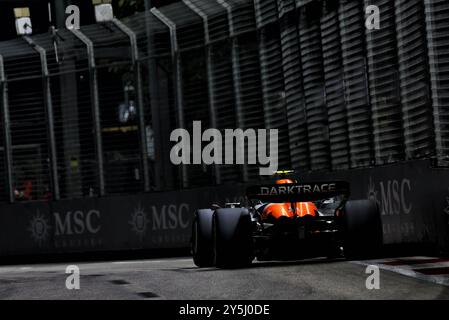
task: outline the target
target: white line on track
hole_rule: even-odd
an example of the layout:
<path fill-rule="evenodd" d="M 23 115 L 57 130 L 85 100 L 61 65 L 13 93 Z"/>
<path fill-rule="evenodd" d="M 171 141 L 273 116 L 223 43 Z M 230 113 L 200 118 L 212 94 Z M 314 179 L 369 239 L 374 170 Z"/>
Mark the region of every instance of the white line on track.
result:
<path fill-rule="evenodd" d="M 184 258 L 180 259 L 176 258 L 169 258 L 166 260 L 148 260 L 128 261 L 118 261 L 112 262 L 110 263 L 119 265 L 134 264 L 138 264 L 157 263 L 161 263 L 169 261 L 172 262 L 185 262 L 192 261 L 192 259 L 190 258 Z"/>
<path fill-rule="evenodd" d="M 141 261 L 121 261 L 111 262 L 111 264 L 121 265 L 134 264 L 138 264 L 155 263 L 160 263 L 163 261 L 159 260 L 143 260 Z"/>
<path fill-rule="evenodd" d="M 392 265 L 384 264 L 391 262 L 399 260 L 419 260 L 436 259 L 438 258 L 424 257 L 409 257 L 403 258 L 403 257 L 395 259 L 370 260 L 360 261 L 353 261 L 352 263 L 365 266 L 372 265 L 378 266 L 381 270 L 385 270 L 421 280 L 430 282 L 435 283 L 441 285 L 449 286 L 449 275 L 428 275 L 415 271 L 416 270 L 434 268 L 445 268 L 449 267 L 449 262 L 440 262 L 417 265 L 409 265 L 405 264 L 401 265 Z"/>

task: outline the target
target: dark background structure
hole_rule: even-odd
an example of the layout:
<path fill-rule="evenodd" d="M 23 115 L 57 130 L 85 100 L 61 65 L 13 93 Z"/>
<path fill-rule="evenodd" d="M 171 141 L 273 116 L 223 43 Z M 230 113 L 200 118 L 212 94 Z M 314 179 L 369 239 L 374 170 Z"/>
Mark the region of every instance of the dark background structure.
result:
<path fill-rule="evenodd" d="M 108 250 L 154 246 L 186 246 L 192 210 L 218 198 L 239 199 L 246 185 L 262 181 L 257 166 L 173 166 L 169 160 L 171 130 L 182 127 L 191 130 L 193 121 L 202 121 L 204 128 L 276 128 L 280 130 L 279 167 L 296 169 L 299 179 L 342 179 L 351 181 L 354 197 L 375 199 L 381 207 L 386 243 L 429 243 L 447 251 L 449 241 L 448 176 L 449 138 L 448 115 L 448 27 L 449 11 L 445 1 L 435 0 L 321 0 L 192 0 L 169 3 L 154 2 L 155 10 L 139 12 L 143 5 L 118 8 L 114 1 L 118 20 L 95 25 L 91 3 L 83 1 L 81 30 L 75 32 L 64 29 L 65 14 L 55 17 L 57 30 L 48 33 L 46 1 L 22 2 L 30 6 L 35 36 L 20 38 L 15 35 L 11 2 L 1 1 L 2 27 L 0 47 L 5 77 L 1 80 L 2 120 L 0 171 L 2 175 L 0 197 L 4 204 L 3 226 L 13 225 L 22 230 L 32 230 L 33 237 L 19 250 L 6 239 L 7 252 Z M 91 248 L 85 241 L 100 241 L 97 233 L 86 235 L 87 227 L 77 235 L 67 227 L 77 211 L 87 225 L 97 218 L 103 226 L 100 244 Z M 365 8 L 368 4 L 380 6 L 381 30 L 368 30 L 365 26 Z M 130 225 L 137 231 L 137 239 L 131 240 Z M 60 13 L 63 2 L 57 2 L 54 11 Z M 111 239 L 121 231 L 119 244 Z M 72 245 L 55 248 L 61 241 Z M 176 238 L 177 231 L 185 236 Z"/>

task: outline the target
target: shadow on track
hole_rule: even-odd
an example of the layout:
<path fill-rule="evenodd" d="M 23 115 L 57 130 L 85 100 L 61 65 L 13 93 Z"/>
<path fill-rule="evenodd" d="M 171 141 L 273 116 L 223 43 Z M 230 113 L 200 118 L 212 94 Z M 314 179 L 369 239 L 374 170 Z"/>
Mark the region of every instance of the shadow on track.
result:
<path fill-rule="evenodd" d="M 203 268 L 203 269 L 195 267 L 183 268 L 183 271 L 194 270 L 198 272 L 206 272 L 222 270 L 238 270 L 260 268 L 272 268 L 288 266 L 294 266 L 320 264 L 328 264 L 349 261 L 366 260 L 385 259 L 401 257 L 421 255 L 424 256 L 446 256 L 448 255 L 438 251 L 432 246 L 426 245 L 409 244 L 403 245 L 388 245 L 384 246 L 382 252 L 373 257 L 356 259 L 352 260 L 344 258 L 329 259 L 324 257 L 319 258 L 308 258 L 291 260 L 255 261 L 249 266 L 232 267 L 220 269 L 215 267 L 209 268 Z M 181 271 L 180 269 L 172 271 Z"/>

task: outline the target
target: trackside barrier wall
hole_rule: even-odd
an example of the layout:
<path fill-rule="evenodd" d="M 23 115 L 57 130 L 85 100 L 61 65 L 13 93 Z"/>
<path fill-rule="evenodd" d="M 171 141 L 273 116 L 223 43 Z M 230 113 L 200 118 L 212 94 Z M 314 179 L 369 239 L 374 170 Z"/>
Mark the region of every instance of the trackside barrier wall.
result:
<path fill-rule="evenodd" d="M 195 208 L 209 207 L 211 203 L 223 203 L 229 194 L 227 201 L 232 202 L 244 200 L 239 196 L 245 193 L 243 186 L 204 188 L 192 190 L 148 194 L 144 196 L 132 196 L 97 198 L 77 200 L 66 200 L 55 202 L 17 203 L 13 205 L 0 205 L 0 256 L 23 254 L 60 253 L 106 251 L 144 249 L 183 248 L 188 247 L 191 235 L 191 223 Z"/>
<path fill-rule="evenodd" d="M 144 195 L 76 200 L 66 200 L 48 203 L 25 203 L 0 206 L 0 255 L 107 251 L 164 248 L 185 248 L 189 246 L 193 214 L 196 209 L 209 207 L 213 203 L 224 205 L 225 202 L 243 202 L 244 184 L 159 193 Z M 445 170 L 430 170 L 428 161 L 416 161 L 403 164 L 380 168 L 341 172 L 331 175 L 313 174 L 301 177 L 304 180 L 315 180 L 344 179 L 351 183 L 351 199 L 371 199 L 377 202 L 381 211 L 385 244 L 427 244 L 436 246 L 443 251 L 447 250 L 449 242 L 449 172 Z"/>
<path fill-rule="evenodd" d="M 330 173 L 313 173 L 302 176 L 301 179 L 308 180 L 327 180 L 331 179 L 348 181 L 351 186 L 351 199 L 370 199 L 377 202 L 382 216 L 384 239 L 385 244 L 402 244 L 406 243 L 425 244 L 435 244 L 441 250 L 448 252 L 449 244 L 449 172 L 443 169 L 431 169 L 429 160 L 418 160 L 376 168 L 367 168 Z"/>

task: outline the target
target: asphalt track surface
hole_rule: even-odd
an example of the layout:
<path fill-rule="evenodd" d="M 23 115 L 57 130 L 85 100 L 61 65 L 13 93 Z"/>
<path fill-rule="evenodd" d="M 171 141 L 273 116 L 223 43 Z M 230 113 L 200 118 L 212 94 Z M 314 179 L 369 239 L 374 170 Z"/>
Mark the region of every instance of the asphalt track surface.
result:
<path fill-rule="evenodd" d="M 140 260 L 72 263 L 80 268 L 80 290 L 70 290 L 66 289 L 66 267 L 71 264 L 63 263 L 0 266 L 0 299 L 163 299 L 179 299 L 183 300 L 210 299 L 230 299 L 234 300 L 257 299 L 314 299 L 449 299 L 449 287 L 385 270 L 380 271 L 380 290 L 367 290 L 365 283 L 367 278 L 366 267 L 361 263 L 350 262 L 343 260 L 330 261 L 319 259 L 291 262 L 262 262 L 245 269 L 221 270 L 213 268 L 197 269 L 189 257 Z"/>

